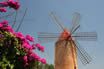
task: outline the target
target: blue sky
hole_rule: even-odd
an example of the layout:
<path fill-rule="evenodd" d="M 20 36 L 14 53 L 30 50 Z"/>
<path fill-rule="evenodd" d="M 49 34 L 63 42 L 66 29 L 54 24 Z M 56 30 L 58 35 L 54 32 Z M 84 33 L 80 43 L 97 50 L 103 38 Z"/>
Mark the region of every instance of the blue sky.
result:
<path fill-rule="evenodd" d="M 79 41 L 80 45 L 86 50 L 93 59 L 91 63 L 89 65 L 83 66 L 79 60 L 78 58 L 78 61 L 79 69 L 99 69 L 97 68 L 103 69 L 104 61 L 103 63 L 104 54 L 103 56 L 104 48 L 104 31 L 103 33 L 104 25 L 104 0 L 20 0 L 21 6 L 21 10 L 25 10 L 23 9 L 28 8 L 27 14 L 25 18 L 25 20 L 27 19 L 31 19 L 32 21 L 24 21 L 24 24 L 23 22 L 22 26 L 19 31 L 22 32 L 23 32 L 24 35 L 29 34 L 34 37 L 37 43 L 38 41 L 38 37 L 37 39 L 38 34 L 36 33 L 41 32 L 48 32 L 59 33 L 61 32 L 60 28 L 58 28 L 56 24 L 53 23 L 51 19 L 48 15 L 51 11 L 56 11 L 56 14 L 60 17 L 61 21 L 62 24 L 68 29 L 70 24 L 72 23 L 72 13 L 75 12 L 79 12 L 81 15 L 81 23 L 80 21 L 81 26 L 79 30 L 76 32 L 93 32 L 93 31 L 98 33 L 98 40 L 96 41 L 91 42 L 87 41 Z M 35 51 L 36 52 L 42 57 L 46 58 L 48 62 L 49 63 L 53 63 L 54 65 L 54 46 L 55 40 L 54 42 L 41 44 L 42 45 L 45 47 L 45 53 L 43 53 Z"/>

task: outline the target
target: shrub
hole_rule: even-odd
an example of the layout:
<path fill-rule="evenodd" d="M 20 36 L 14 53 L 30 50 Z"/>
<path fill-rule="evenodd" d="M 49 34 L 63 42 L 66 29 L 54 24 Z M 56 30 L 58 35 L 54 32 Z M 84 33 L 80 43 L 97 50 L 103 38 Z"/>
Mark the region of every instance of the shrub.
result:
<path fill-rule="evenodd" d="M 35 53 L 34 54 L 33 50 L 38 49 L 40 51 L 44 52 L 44 48 L 39 44 L 34 42 L 33 36 L 32 38 L 30 35 L 28 35 L 24 36 L 21 32 L 14 32 L 13 28 L 8 25 L 8 21 L 6 19 L 5 21 L 1 21 L 0 24 L 0 69 L 32 69 L 33 67 L 37 67 L 38 64 L 41 63 L 45 64 L 46 62 L 47 61 L 43 58 L 39 58 L 41 57 L 39 56 Z M 2 7 L 4 8 L 0 8 L 0 12 L 2 13 L 3 12 L 7 12 L 7 11 L 4 7 L 9 7 L 14 9 L 17 10 L 19 9 L 20 5 L 18 1 L 8 0 L 10 1 L 0 2 L 0 7 Z"/>

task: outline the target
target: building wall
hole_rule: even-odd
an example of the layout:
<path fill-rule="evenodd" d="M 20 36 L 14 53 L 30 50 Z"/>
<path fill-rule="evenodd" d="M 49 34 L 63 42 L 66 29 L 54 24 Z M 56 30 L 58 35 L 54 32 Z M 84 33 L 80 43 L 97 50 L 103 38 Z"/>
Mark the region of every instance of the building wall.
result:
<path fill-rule="evenodd" d="M 66 45 L 65 47 L 66 41 L 67 40 L 58 40 L 55 44 L 55 69 L 75 69 L 74 66 L 75 66 L 76 66 L 76 69 L 79 67 L 77 67 L 78 66 L 77 63 L 77 59 L 76 48 L 73 40 L 68 41 L 67 47 Z M 73 61 L 73 54 L 74 55 L 74 59 Z M 73 53 L 72 55 L 72 51 L 73 49 Z M 74 62 L 75 60 L 75 65 L 74 64 Z"/>

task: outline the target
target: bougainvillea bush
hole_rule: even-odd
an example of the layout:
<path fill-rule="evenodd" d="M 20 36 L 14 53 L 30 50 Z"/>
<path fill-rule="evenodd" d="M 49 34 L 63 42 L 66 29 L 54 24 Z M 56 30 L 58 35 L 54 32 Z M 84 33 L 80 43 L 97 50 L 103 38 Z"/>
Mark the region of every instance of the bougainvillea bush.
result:
<path fill-rule="evenodd" d="M 33 36 L 32 38 L 30 35 L 28 35 L 24 36 L 21 32 L 14 32 L 13 28 L 8 25 L 8 21 L 6 20 L 4 21 L 0 21 L 0 69 L 32 69 L 33 67 L 37 67 L 38 64 L 41 63 L 45 64 L 46 62 L 47 61 L 43 58 L 39 58 L 41 57 L 39 56 L 35 53 L 34 54 L 33 50 L 38 49 L 40 51 L 44 52 L 44 48 L 39 44 L 34 42 Z M 8 0 L 10 1 L 0 2 L 0 14 L 2 14 L 2 12 L 6 12 L 8 11 L 4 8 L 6 7 L 13 8 L 14 10 L 18 10 L 20 6 L 19 2 L 18 1 Z"/>

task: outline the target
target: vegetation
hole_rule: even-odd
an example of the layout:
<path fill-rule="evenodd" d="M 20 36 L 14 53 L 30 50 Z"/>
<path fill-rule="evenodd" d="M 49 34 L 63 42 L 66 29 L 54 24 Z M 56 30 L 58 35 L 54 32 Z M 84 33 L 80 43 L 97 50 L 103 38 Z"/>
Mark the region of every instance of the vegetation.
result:
<path fill-rule="evenodd" d="M 33 36 L 32 38 L 30 35 L 28 35 L 24 36 L 21 32 L 15 32 L 12 27 L 8 25 L 8 21 L 7 20 L 1 21 L 0 22 L 0 69 L 38 69 L 43 67 L 42 65 L 46 63 L 46 60 L 44 58 L 40 58 L 40 56 L 39 56 L 35 53 L 32 51 L 38 49 L 40 51 L 44 52 L 44 48 L 39 44 L 34 42 Z M 7 0 L 9 1 L 0 2 L 0 14 L 8 12 L 5 8 L 5 7 L 9 7 L 10 10 L 11 8 L 15 10 L 18 10 L 20 7 L 20 5 L 18 1 L 11 0 Z"/>

